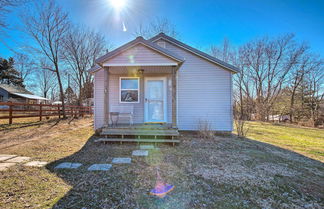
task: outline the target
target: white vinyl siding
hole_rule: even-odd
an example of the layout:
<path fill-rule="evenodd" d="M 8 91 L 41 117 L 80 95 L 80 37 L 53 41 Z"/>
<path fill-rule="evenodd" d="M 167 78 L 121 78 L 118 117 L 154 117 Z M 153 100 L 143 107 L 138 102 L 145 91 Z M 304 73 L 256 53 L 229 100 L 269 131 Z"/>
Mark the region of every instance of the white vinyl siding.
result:
<path fill-rule="evenodd" d="M 166 49 L 172 51 L 185 58 L 185 61 L 178 71 L 178 86 L 177 97 L 178 103 L 177 107 L 178 113 L 178 128 L 181 130 L 197 130 L 199 121 L 208 121 L 211 125 L 211 129 L 219 131 L 232 131 L 232 75 L 230 72 L 219 67 L 171 43 L 166 42 Z"/>
<path fill-rule="evenodd" d="M 113 57 L 103 64 L 104 66 L 107 65 L 126 65 L 124 66 L 133 65 L 139 65 L 137 66 L 146 65 L 153 65 L 151 66 L 160 65 L 176 65 L 177 63 L 173 60 L 172 59 L 153 50 L 141 44 L 139 44 L 129 49 L 124 52 Z"/>
<path fill-rule="evenodd" d="M 95 129 L 101 128 L 104 124 L 104 80 L 105 76 L 104 75 L 104 71 L 105 70 L 101 69 L 94 74 L 94 125 Z"/>

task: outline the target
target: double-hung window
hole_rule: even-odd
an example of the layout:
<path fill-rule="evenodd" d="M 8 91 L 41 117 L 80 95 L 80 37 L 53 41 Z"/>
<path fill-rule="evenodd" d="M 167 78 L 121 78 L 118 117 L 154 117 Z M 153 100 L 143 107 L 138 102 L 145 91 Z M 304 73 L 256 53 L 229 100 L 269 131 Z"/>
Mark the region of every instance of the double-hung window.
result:
<path fill-rule="evenodd" d="M 123 103 L 139 103 L 139 78 L 135 77 L 121 77 L 120 80 L 120 102 Z"/>

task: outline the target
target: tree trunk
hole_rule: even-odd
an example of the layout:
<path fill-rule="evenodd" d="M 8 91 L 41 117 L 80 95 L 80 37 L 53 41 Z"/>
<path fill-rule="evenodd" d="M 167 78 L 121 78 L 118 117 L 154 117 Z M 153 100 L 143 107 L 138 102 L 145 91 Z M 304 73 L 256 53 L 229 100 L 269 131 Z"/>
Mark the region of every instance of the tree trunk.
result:
<path fill-rule="evenodd" d="M 57 63 L 55 65 L 57 77 L 58 78 L 58 82 L 60 90 L 60 94 L 61 94 L 60 98 L 61 98 L 62 105 L 63 119 L 66 119 L 65 107 L 64 96 L 64 92 L 62 82 L 61 80 L 59 71 Z"/>
<path fill-rule="evenodd" d="M 293 123 L 294 121 L 294 109 L 295 95 L 295 89 L 292 93 L 291 97 L 290 106 L 290 115 L 289 113 L 290 119 L 290 123 Z"/>

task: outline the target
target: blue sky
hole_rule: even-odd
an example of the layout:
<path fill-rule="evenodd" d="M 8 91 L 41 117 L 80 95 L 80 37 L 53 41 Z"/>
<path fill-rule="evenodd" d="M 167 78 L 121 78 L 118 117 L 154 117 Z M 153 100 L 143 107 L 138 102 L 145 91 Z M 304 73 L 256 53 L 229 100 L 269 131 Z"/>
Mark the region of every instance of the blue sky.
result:
<path fill-rule="evenodd" d="M 248 41 L 257 37 L 281 35 L 287 33 L 295 33 L 298 40 L 308 42 L 315 53 L 324 54 L 324 1 L 308 0 L 224 0 L 223 1 L 213 0 L 127 0 L 127 7 L 123 10 L 118 20 L 116 13 L 111 7 L 108 0 L 57 0 L 60 5 L 69 13 L 72 21 L 98 31 L 105 35 L 110 42 L 116 47 L 132 39 L 134 27 L 140 23 L 145 23 L 157 17 L 168 18 L 175 26 L 180 35 L 181 40 L 191 45 L 202 49 L 206 49 L 213 44 L 220 44 L 222 40 L 226 37 L 236 46 L 243 44 Z M 0 42 L 0 57 L 6 57 L 14 55 L 7 47 L 17 50 L 24 50 L 24 44 L 28 43 L 28 39 L 24 37 L 23 33 L 17 32 L 16 27 L 19 23 L 19 14 L 21 10 L 17 9 L 7 16 L 14 29 L 8 31 L 9 36 L 1 38 L 6 42 L 6 46 Z M 122 32 L 122 20 L 128 28 L 127 32 Z"/>

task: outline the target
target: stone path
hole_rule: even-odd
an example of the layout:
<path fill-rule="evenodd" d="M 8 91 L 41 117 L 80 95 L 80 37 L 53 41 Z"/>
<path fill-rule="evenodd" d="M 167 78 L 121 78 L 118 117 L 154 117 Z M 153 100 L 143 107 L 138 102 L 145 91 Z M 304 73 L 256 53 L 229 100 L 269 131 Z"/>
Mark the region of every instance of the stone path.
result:
<path fill-rule="evenodd" d="M 0 154 L 0 171 L 4 171 L 8 169 L 10 167 L 18 164 L 21 163 L 28 162 L 24 164 L 24 166 L 41 167 L 42 167 L 48 164 L 47 162 L 39 161 L 33 161 L 27 162 L 32 158 L 28 157 L 24 157 L 15 155 L 12 155 Z M 112 159 L 112 164 L 98 164 L 94 164 L 87 168 L 88 171 L 107 171 L 111 169 L 113 164 L 130 164 L 133 160 L 129 157 L 118 157 Z M 132 156 L 140 157 L 144 157 L 148 156 L 149 152 L 148 150 L 157 149 L 152 145 L 140 145 L 140 150 L 135 150 L 132 152 Z M 55 167 L 55 169 L 77 169 L 83 165 L 81 163 L 71 162 L 62 162 Z"/>
<path fill-rule="evenodd" d="M 6 160 L 6 162 L 19 163 L 26 162 L 24 161 L 29 161 L 30 159 L 30 157 L 18 157 L 20 156 L 16 157 Z"/>
<path fill-rule="evenodd" d="M 29 162 L 23 165 L 27 166 L 38 167 L 42 167 L 48 164 L 48 162 L 38 161 L 33 161 Z"/>
<path fill-rule="evenodd" d="M 0 161 L 4 161 L 10 159 L 14 157 L 16 157 L 16 155 L 0 155 Z"/>
<path fill-rule="evenodd" d="M 62 163 L 61 163 L 54 168 L 57 169 L 75 169 L 81 166 L 83 164 L 79 163 L 65 162 L 64 162 Z"/>
<path fill-rule="evenodd" d="M 4 171 L 8 169 L 8 168 L 17 164 L 14 163 L 0 163 L 0 171 Z"/>
<path fill-rule="evenodd" d="M 8 168 L 21 163 L 28 162 L 23 165 L 25 166 L 38 167 L 42 167 L 46 165 L 47 163 L 48 162 L 34 161 L 26 162 L 28 161 L 32 158 L 28 157 L 26 157 L 14 155 L 0 154 L 0 171 L 4 171 L 8 169 Z"/>
<path fill-rule="evenodd" d="M 112 163 L 115 164 L 130 164 L 131 162 L 131 158 L 113 158 Z"/>
<path fill-rule="evenodd" d="M 134 150 L 132 153 L 133 156 L 148 156 L 148 150 Z"/>
<path fill-rule="evenodd" d="M 113 164 L 131 164 L 132 160 L 130 157 L 117 157 L 112 159 L 111 164 L 94 164 L 87 168 L 88 171 L 106 171 L 110 170 L 113 166 L 112 163 Z M 140 148 L 140 150 L 135 150 L 132 152 L 132 156 L 144 156 L 142 157 L 148 156 L 149 152 L 148 150 L 154 149 L 156 148 L 152 145 L 141 145 Z M 76 169 L 83 165 L 79 163 L 63 162 L 56 166 L 55 169 Z"/>
<path fill-rule="evenodd" d="M 146 150 L 155 149 L 154 145 L 140 145 L 140 149 L 142 150 Z"/>
<path fill-rule="evenodd" d="M 90 171 L 105 171 L 109 170 L 112 166 L 111 164 L 95 164 L 91 165 L 88 169 Z"/>

